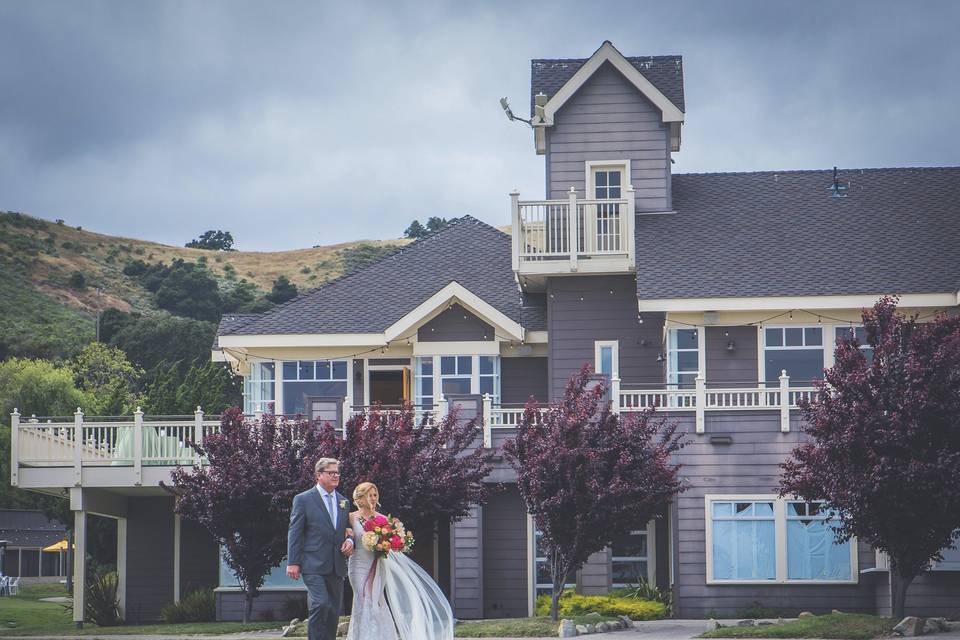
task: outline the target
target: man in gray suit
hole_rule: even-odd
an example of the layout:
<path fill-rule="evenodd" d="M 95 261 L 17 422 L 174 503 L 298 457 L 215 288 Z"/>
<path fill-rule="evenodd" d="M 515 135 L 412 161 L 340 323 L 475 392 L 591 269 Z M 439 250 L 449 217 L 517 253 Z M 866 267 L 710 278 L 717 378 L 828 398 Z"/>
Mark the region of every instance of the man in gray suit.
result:
<path fill-rule="evenodd" d="M 316 486 L 294 497 L 288 532 L 287 576 L 295 580 L 302 578 L 307 588 L 309 613 L 308 640 L 335 640 L 341 606 L 344 578 L 347 573 L 346 559 L 353 551 L 353 541 L 348 536 L 349 502 L 335 490 L 340 480 L 339 461 L 332 458 L 321 458 L 315 465 Z"/>

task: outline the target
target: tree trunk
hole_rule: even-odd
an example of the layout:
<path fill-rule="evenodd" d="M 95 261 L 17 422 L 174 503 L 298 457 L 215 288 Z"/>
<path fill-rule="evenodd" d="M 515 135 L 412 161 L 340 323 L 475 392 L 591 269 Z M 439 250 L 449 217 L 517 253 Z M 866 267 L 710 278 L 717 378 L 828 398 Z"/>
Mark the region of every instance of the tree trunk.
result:
<path fill-rule="evenodd" d="M 242 621 L 244 624 L 249 623 L 252 615 L 253 594 L 250 589 L 244 591 L 245 597 L 245 603 L 243 617 Z"/>
<path fill-rule="evenodd" d="M 559 620 L 559 600 L 565 588 L 567 582 L 568 574 L 566 570 L 554 569 L 552 573 L 553 582 L 552 586 L 551 603 L 551 611 L 550 609 L 551 620 L 555 622 Z"/>
<path fill-rule="evenodd" d="M 891 559 L 890 573 L 891 579 L 891 610 L 893 619 L 899 621 L 905 617 L 905 603 L 907 591 L 915 576 L 908 576 L 903 574 Z"/>

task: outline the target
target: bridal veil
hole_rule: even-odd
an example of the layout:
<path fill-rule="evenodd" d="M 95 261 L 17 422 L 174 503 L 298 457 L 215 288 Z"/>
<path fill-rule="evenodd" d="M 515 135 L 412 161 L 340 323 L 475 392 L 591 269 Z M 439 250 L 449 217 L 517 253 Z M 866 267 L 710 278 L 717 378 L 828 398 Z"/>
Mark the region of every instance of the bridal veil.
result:
<path fill-rule="evenodd" d="M 445 596 L 431 577 L 418 565 L 403 553 L 389 553 L 380 564 L 383 571 L 383 581 L 386 594 L 400 640 L 452 640 L 454 622 L 451 608 Z"/>

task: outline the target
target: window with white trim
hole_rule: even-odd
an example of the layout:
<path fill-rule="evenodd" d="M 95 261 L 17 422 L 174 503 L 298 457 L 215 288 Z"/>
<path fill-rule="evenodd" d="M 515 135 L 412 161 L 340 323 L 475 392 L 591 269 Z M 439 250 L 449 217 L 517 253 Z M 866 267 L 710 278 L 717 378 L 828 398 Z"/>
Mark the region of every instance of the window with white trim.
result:
<path fill-rule="evenodd" d="M 619 165 L 612 166 L 592 167 L 593 187 L 594 192 L 592 197 L 596 199 L 620 199 L 622 194 L 624 167 Z"/>
<path fill-rule="evenodd" d="M 822 378 L 824 359 L 823 328 L 819 326 L 791 326 L 787 327 L 765 327 L 763 332 L 764 340 L 764 360 L 765 382 L 777 385 L 782 371 L 786 370 L 791 386 L 808 386 L 812 380 Z"/>
<path fill-rule="evenodd" d="M 787 579 L 793 580 L 846 581 L 851 580 L 851 546 L 850 541 L 840 544 L 836 544 L 833 529 L 827 522 L 832 514 L 819 502 L 808 503 L 797 501 L 788 501 L 786 515 Z"/>
<path fill-rule="evenodd" d="M 837 545 L 829 519 L 833 514 L 820 503 L 761 496 L 707 496 L 705 500 L 706 518 L 707 583 L 855 583 L 857 579 L 856 546 L 855 539 Z"/>
<path fill-rule="evenodd" d="M 852 325 L 848 326 L 835 326 L 835 345 L 839 345 L 841 341 L 855 338 L 859 344 L 860 351 L 863 353 L 868 365 L 872 363 L 874 350 L 867 340 L 865 327 L 861 325 Z"/>
<path fill-rule="evenodd" d="M 348 360 L 299 360 L 282 362 L 283 413 L 287 415 L 308 414 L 312 400 L 318 398 L 345 398 L 348 391 Z"/>
<path fill-rule="evenodd" d="M 415 390 L 414 396 L 415 404 L 418 408 L 432 408 L 435 403 L 434 388 L 433 357 L 416 357 L 415 380 L 414 384 Z"/>
<path fill-rule="evenodd" d="M 500 360 L 499 356 L 488 356 L 482 355 L 478 357 L 479 361 L 479 391 L 481 395 L 489 394 L 494 406 L 500 405 Z"/>
<path fill-rule="evenodd" d="M 251 414 L 258 412 L 275 413 L 275 392 L 276 362 L 252 362 L 249 375 L 244 377 L 244 413 Z"/>
<path fill-rule="evenodd" d="M 653 545 L 653 535 L 654 521 L 651 521 L 646 528 L 629 532 L 614 539 L 611 549 L 611 559 L 612 587 L 624 587 L 638 584 L 642 579 L 653 585 L 654 580 Z"/>
<path fill-rule="evenodd" d="M 440 388 L 444 397 L 454 394 L 470 394 L 472 387 L 473 360 L 471 356 L 440 356 Z"/>
<path fill-rule="evenodd" d="M 772 501 L 715 501 L 710 505 L 712 546 L 708 551 L 712 559 L 714 581 L 743 581 L 776 580 L 776 557 L 774 509 Z"/>
<path fill-rule="evenodd" d="M 668 336 L 668 357 L 667 380 L 668 384 L 674 385 L 678 388 L 694 388 L 695 380 L 699 373 L 699 345 L 698 330 L 693 328 L 681 329 L 669 329 Z"/>
<path fill-rule="evenodd" d="M 606 375 L 608 378 L 619 377 L 619 364 L 618 341 L 595 341 L 595 356 L 594 371 L 598 374 Z"/>

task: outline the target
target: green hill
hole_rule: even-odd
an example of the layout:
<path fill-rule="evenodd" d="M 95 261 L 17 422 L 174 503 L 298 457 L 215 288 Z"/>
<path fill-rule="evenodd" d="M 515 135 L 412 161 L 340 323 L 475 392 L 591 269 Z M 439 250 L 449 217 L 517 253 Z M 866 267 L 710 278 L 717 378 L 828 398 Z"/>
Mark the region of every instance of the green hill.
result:
<path fill-rule="evenodd" d="M 252 283 L 260 296 L 269 292 L 278 277 L 284 276 L 302 291 L 316 286 L 408 242 L 408 240 L 362 241 L 281 252 L 212 251 L 171 246 L 148 241 L 99 234 L 19 213 L 0 213 L 0 292 L 8 309 L 0 318 L 0 359 L 13 355 L 54 358 L 66 356 L 94 337 L 97 313 L 109 309 L 149 314 L 158 311 L 156 297 L 138 277 L 124 274 L 124 267 L 137 260 L 149 266 L 168 265 L 179 259 L 199 267 L 216 281 L 220 291 L 226 292 L 243 282 Z"/>

